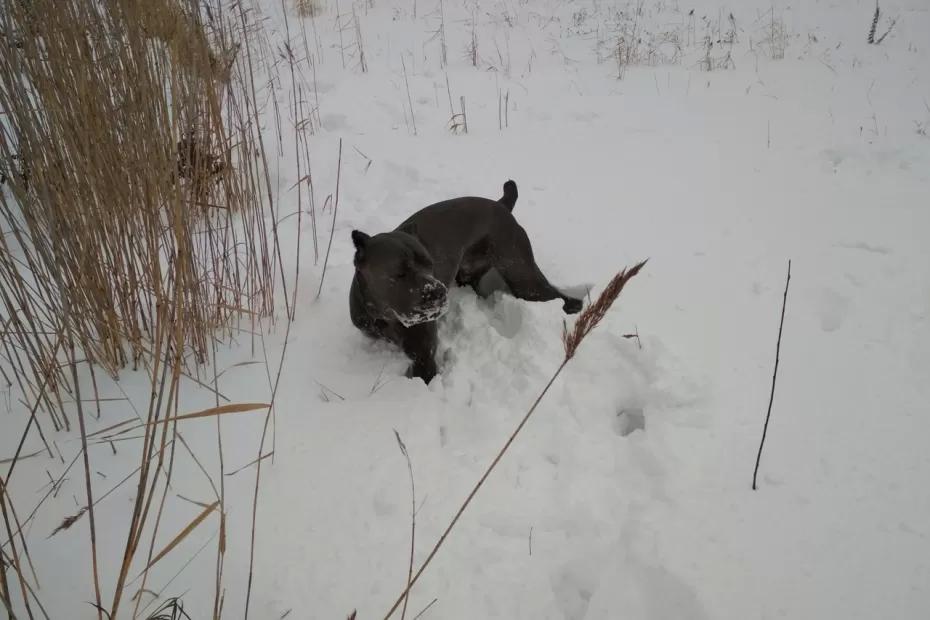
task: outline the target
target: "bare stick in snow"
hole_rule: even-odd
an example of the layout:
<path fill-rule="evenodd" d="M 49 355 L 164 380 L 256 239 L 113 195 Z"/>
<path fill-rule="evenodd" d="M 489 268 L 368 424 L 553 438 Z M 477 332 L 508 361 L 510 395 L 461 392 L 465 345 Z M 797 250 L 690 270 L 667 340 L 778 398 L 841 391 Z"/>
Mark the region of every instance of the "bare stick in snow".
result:
<path fill-rule="evenodd" d="M 477 22 L 478 20 L 477 8 L 476 6 L 471 22 L 471 38 L 470 42 L 466 48 L 467 54 L 473 67 L 477 67 L 478 53 Z"/>
<path fill-rule="evenodd" d="M 410 480 L 411 490 L 411 538 L 407 582 L 407 588 L 404 597 L 401 620 L 405 620 L 408 603 L 410 586 L 412 582 L 415 544 L 416 520 L 416 507 L 414 479 L 411 461 L 405 445 L 396 429 L 395 428 L 394 432 L 399 447 L 406 461 Z"/>
<path fill-rule="evenodd" d="M 464 129 L 464 133 L 467 134 L 468 132 L 467 118 L 465 106 L 465 100 L 464 95 L 460 97 L 462 120 Z"/>
<path fill-rule="evenodd" d="M 776 349 L 776 353 L 770 397 L 762 435 L 755 465 L 753 477 L 752 489 L 757 491 L 757 476 L 766 435 L 772 409 L 779 360 L 780 348 L 788 287 L 790 282 L 791 268 L 791 262 L 789 259 L 788 266 L 788 271 L 783 299 L 783 303 L 780 322 Z"/>
<path fill-rule="evenodd" d="M 276 375 L 271 390 L 271 398 L 265 418 L 257 454 L 255 483 L 252 502 L 249 563 L 244 619 L 248 620 L 249 609 L 253 579 L 255 545 L 261 474 L 264 447 L 268 426 L 273 414 L 278 389 L 287 353 L 291 327 L 294 321 L 288 321 L 285 328 L 284 339 Z M 340 169 L 341 167 L 341 138 L 340 140 Z M 337 173 L 337 196 L 338 194 L 338 171 Z"/>
<path fill-rule="evenodd" d="M 360 21 L 353 6 L 352 16 L 356 40 L 356 45 L 359 57 L 359 65 L 362 73 L 367 73 L 368 69 L 364 48 L 362 32 L 361 31 Z"/>
<path fill-rule="evenodd" d="M 414 616 L 413 620 L 417 620 L 431 608 L 438 600 L 437 598 L 434 598 L 428 605 L 415 616 Z"/>
<path fill-rule="evenodd" d="M 340 137 L 339 144 L 339 150 L 337 168 L 337 180 L 334 204 L 333 211 L 333 215 L 330 238 L 328 243 L 327 250 L 324 260 L 324 264 L 320 284 L 316 298 L 318 299 L 321 295 L 330 252 L 333 239 L 338 208 L 340 179 L 341 175 L 341 164 L 342 140 Z"/>
<path fill-rule="evenodd" d="M 450 115 L 454 117 L 455 113 L 454 108 L 452 100 L 451 89 L 447 72 L 446 71 L 445 78 L 450 109 Z"/>
<path fill-rule="evenodd" d="M 103 613 L 98 564 L 96 528 L 89 459 L 86 428 L 83 408 L 81 400 L 80 385 L 75 358 L 75 350 L 73 338 L 69 336 L 69 349 L 70 357 L 69 361 L 72 372 L 73 386 L 79 423 L 85 479 L 85 490 L 87 498 L 92 566 L 92 571 L 95 601 L 99 620 L 103 619 Z M 24 596 L 28 610 L 28 599 Z"/>
<path fill-rule="evenodd" d="M 505 93 L 504 104 L 504 126 L 509 129 L 509 90 Z"/>
<path fill-rule="evenodd" d="M 440 20 L 439 37 L 440 41 L 441 61 L 441 65 L 444 69 L 448 67 L 447 56 L 447 50 L 445 34 L 444 9 L 442 0 L 439 3 Z"/>
<path fill-rule="evenodd" d="M 417 136 L 417 131 L 415 122 L 414 111 L 412 105 L 412 99 L 410 94 L 409 83 L 408 79 L 404 60 L 403 55 L 401 55 L 402 65 L 404 76 L 409 108 L 410 108 L 411 120 L 413 128 L 414 135 Z"/>
<path fill-rule="evenodd" d="M 343 28 L 341 16 L 340 12 L 339 1 L 337 0 L 336 3 L 336 27 L 338 31 L 339 35 L 340 49 L 343 70 L 346 68 L 345 53 L 345 48 L 343 36 Z"/>
<path fill-rule="evenodd" d="M 357 148 L 353 146 L 353 149 L 362 157 L 366 160 L 366 164 L 363 174 L 367 174 L 368 171 L 373 162 L 372 158 L 369 157 L 364 153 Z"/>

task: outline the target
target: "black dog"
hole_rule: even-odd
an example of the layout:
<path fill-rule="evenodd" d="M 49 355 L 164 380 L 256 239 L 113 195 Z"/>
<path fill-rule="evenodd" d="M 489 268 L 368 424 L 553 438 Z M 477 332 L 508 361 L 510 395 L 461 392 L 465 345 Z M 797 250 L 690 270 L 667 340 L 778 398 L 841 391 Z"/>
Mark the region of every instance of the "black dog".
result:
<path fill-rule="evenodd" d="M 515 297 L 530 301 L 563 300 L 563 312 L 571 314 L 582 310 L 582 300 L 566 296 L 551 285 L 536 265 L 528 236 L 511 213 L 517 199 L 517 185 L 510 179 L 504 185 L 504 195 L 497 201 L 476 197 L 456 198 L 431 205 L 417 212 L 393 231 L 370 236 L 357 230 L 353 231 L 355 273 L 350 292 L 350 313 L 353 324 L 369 336 L 386 339 L 399 345 L 413 362 L 407 375 L 421 378 L 428 383 L 436 374 L 437 319 L 447 309 L 447 288 L 453 284 L 477 286 L 482 277 L 492 269 L 497 272 Z"/>

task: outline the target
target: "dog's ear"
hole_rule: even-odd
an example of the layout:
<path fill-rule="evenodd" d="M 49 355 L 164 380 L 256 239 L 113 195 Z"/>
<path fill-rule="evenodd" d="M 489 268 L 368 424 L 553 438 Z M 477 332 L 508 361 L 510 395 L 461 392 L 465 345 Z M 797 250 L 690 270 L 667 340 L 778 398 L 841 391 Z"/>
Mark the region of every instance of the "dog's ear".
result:
<path fill-rule="evenodd" d="M 358 230 L 352 230 L 351 237 L 356 250 L 353 262 L 356 267 L 360 266 L 365 262 L 366 256 L 366 247 L 371 236 Z"/>
<path fill-rule="evenodd" d="M 360 251 L 364 250 L 367 243 L 371 236 L 367 234 L 358 230 L 352 230 L 351 237 L 356 250 Z"/>

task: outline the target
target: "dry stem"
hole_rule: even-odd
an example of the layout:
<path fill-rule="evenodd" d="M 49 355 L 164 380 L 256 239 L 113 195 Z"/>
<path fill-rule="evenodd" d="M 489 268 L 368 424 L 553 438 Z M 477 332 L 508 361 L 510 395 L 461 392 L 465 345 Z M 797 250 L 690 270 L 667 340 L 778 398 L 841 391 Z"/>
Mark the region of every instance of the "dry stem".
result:
<path fill-rule="evenodd" d="M 776 354 L 769 402 L 762 435 L 755 465 L 753 476 L 752 489 L 757 491 L 757 476 L 760 463 L 773 403 L 779 358 L 782 333 L 788 289 L 790 283 L 791 271 L 791 261 L 789 260 L 788 267 L 788 271 L 784 293 L 776 350 Z"/>
<path fill-rule="evenodd" d="M 565 355 L 560 364 L 536 399 L 472 489 L 416 573 L 385 616 L 385 620 L 389 619 L 397 609 L 406 599 L 410 591 L 433 559 L 468 506 L 517 437 L 564 368 L 573 357 L 584 338 L 597 326 L 619 295 L 626 283 L 639 272 L 647 261 L 643 261 L 629 270 L 623 270 L 614 277 L 593 305 L 585 309 L 577 320 L 574 328 L 571 332 L 563 331 L 563 342 L 565 346 Z"/>
<path fill-rule="evenodd" d="M 404 598 L 401 620 L 405 620 L 409 597 L 409 590 L 412 583 L 412 579 L 414 559 L 416 524 L 416 510 L 415 487 L 411 461 L 406 447 L 396 429 L 394 431 L 397 442 L 402 453 L 406 461 L 407 465 L 411 488 L 411 536 L 407 583 L 407 591 Z"/>

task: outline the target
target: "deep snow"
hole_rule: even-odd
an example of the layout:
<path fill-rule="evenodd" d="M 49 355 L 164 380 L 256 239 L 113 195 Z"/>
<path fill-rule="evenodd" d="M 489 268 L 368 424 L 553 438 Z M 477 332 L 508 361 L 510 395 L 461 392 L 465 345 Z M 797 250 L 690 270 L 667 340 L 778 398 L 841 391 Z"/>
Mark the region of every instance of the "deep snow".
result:
<path fill-rule="evenodd" d="M 441 331 L 447 363 L 431 386 L 401 377 L 406 363 L 399 351 L 364 339 L 347 318 L 353 227 L 372 233 L 390 229 L 425 204 L 463 194 L 496 197 L 508 177 L 521 188 L 515 215 L 529 233 L 540 267 L 558 285 L 598 289 L 619 269 L 649 256 L 649 263 L 573 360 L 413 591 L 408 618 L 437 598 L 422 618 L 925 618 L 930 608 L 930 454 L 925 445 L 930 432 L 930 264 L 928 260 L 930 139 L 918 131 L 930 124 L 930 12 L 923 0 L 882 3 L 897 25 L 880 47 L 865 44 L 872 2 L 807 2 L 773 6 L 789 35 L 785 58 L 773 61 L 764 41 L 771 3 L 644 2 L 637 29 L 687 34 L 694 7 L 696 40 L 675 63 L 629 67 L 619 81 L 615 59 L 598 60 L 597 40 L 610 40 L 614 4 L 631 13 L 637 2 L 445 2 L 449 71 L 439 66 L 436 2 L 393 2 L 356 3 L 369 72 L 341 62 L 333 1 L 316 21 L 323 56 L 316 69 L 322 127 L 311 142 L 317 208 L 335 187 L 337 142 L 343 140 L 340 198 L 333 245 L 320 299 L 314 300 L 323 265 L 313 266 L 310 219 L 303 220 L 299 300 L 275 406 L 273 458 L 263 461 L 251 617 L 302 618 L 381 617 L 405 585 L 410 528 L 410 488 L 394 428 L 407 445 L 416 481 L 418 564 L 562 358 L 560 301 L 533 305 L 506 296 L 482 300 L 457 289 Z M 27 537 L 51 618 L 92 617 L 86 523 L 45 539 L 83 498 L 83 477 L 75 474 L 37 515 Z M 218 520 L 209 519 L 151 573 L 148 589 L 183 598 L 193 618 L 210 616 Z M 245 606 L 253 467 L 226 477 L 228 513 L 225 616 L 240 617 Z M 261 360 L 277 364 L 284 338 L 283 302 L 277 325 L 254 350 L 249 339 L 220 353 L 220 390 L 233 402 L 268 399 L 270 379 Z M 193 461 L 180 452 L 162 535 L 165 543 L 202 509 L 177 497 L 210 501 L 209 486 Z M 105 601 L 109 597 L 127 527 L 128 485 L 107 498 L 98 511 Z M 227 473 L 251 462 L 258 455 L 261 415 L 242 414 L 222 419 Z M 757 493 L 749 487 L 769 391 L 787 259 L 792 269 L 775 403 Z M 730 10 L 739 28 L 729 69 L 701 70 L 702 14 L 727 29 Z M 66 466 L 37 456 L 20 464 L 12 494 L 24 515 L 41 496 L 35 490 Z M 94 448 L 95 496 L 106 491 L 137 465 L 130 441 L 113 454 L 107 444 Z M 215 421 L 190 421 L 182 432 L 207 471 L 217 473 Z M 275 171 L 283 214 L 297 209 L 294 162 L 285 156 Z M 465 96 L 469 135 L 450 134 L 446 73 L 456 109 Z M 15 404 L 3 419 L 2 457 L 13 450 L 23 412 Z M 479 68 L 464 56 L 472 7 L 478 7 Z M 140 409 L 146 404 L 146 378 L 126 374 L 120 386 Z M 284 36 L 280 2 L 263 2 L 272 41 Z M 126 401 L 107 403 L 100 428 L 128 417 Z M 182 408 L 210 407 L 213 397 L 191 385 Z M 508 128 L 498 129 L 498 92 L 509 93 Z M 644 428 L 626 434 L 624 411 L 642 412 Z M 283 70 L 271 95 L 286 103 L 291 79 Z M 417 134 L 409 123 L 401 54 L 408 74 Z M 289 218 L 282 234 L 296 257 L 296 218 Z M 64 435 L 56 440 L 69 463 L 80 443 Z M 332 211 L 318 212 L 321 244 L 328 238 Z M 304 93 L 313 89 L 310 70 L 302 67 Z"/>

